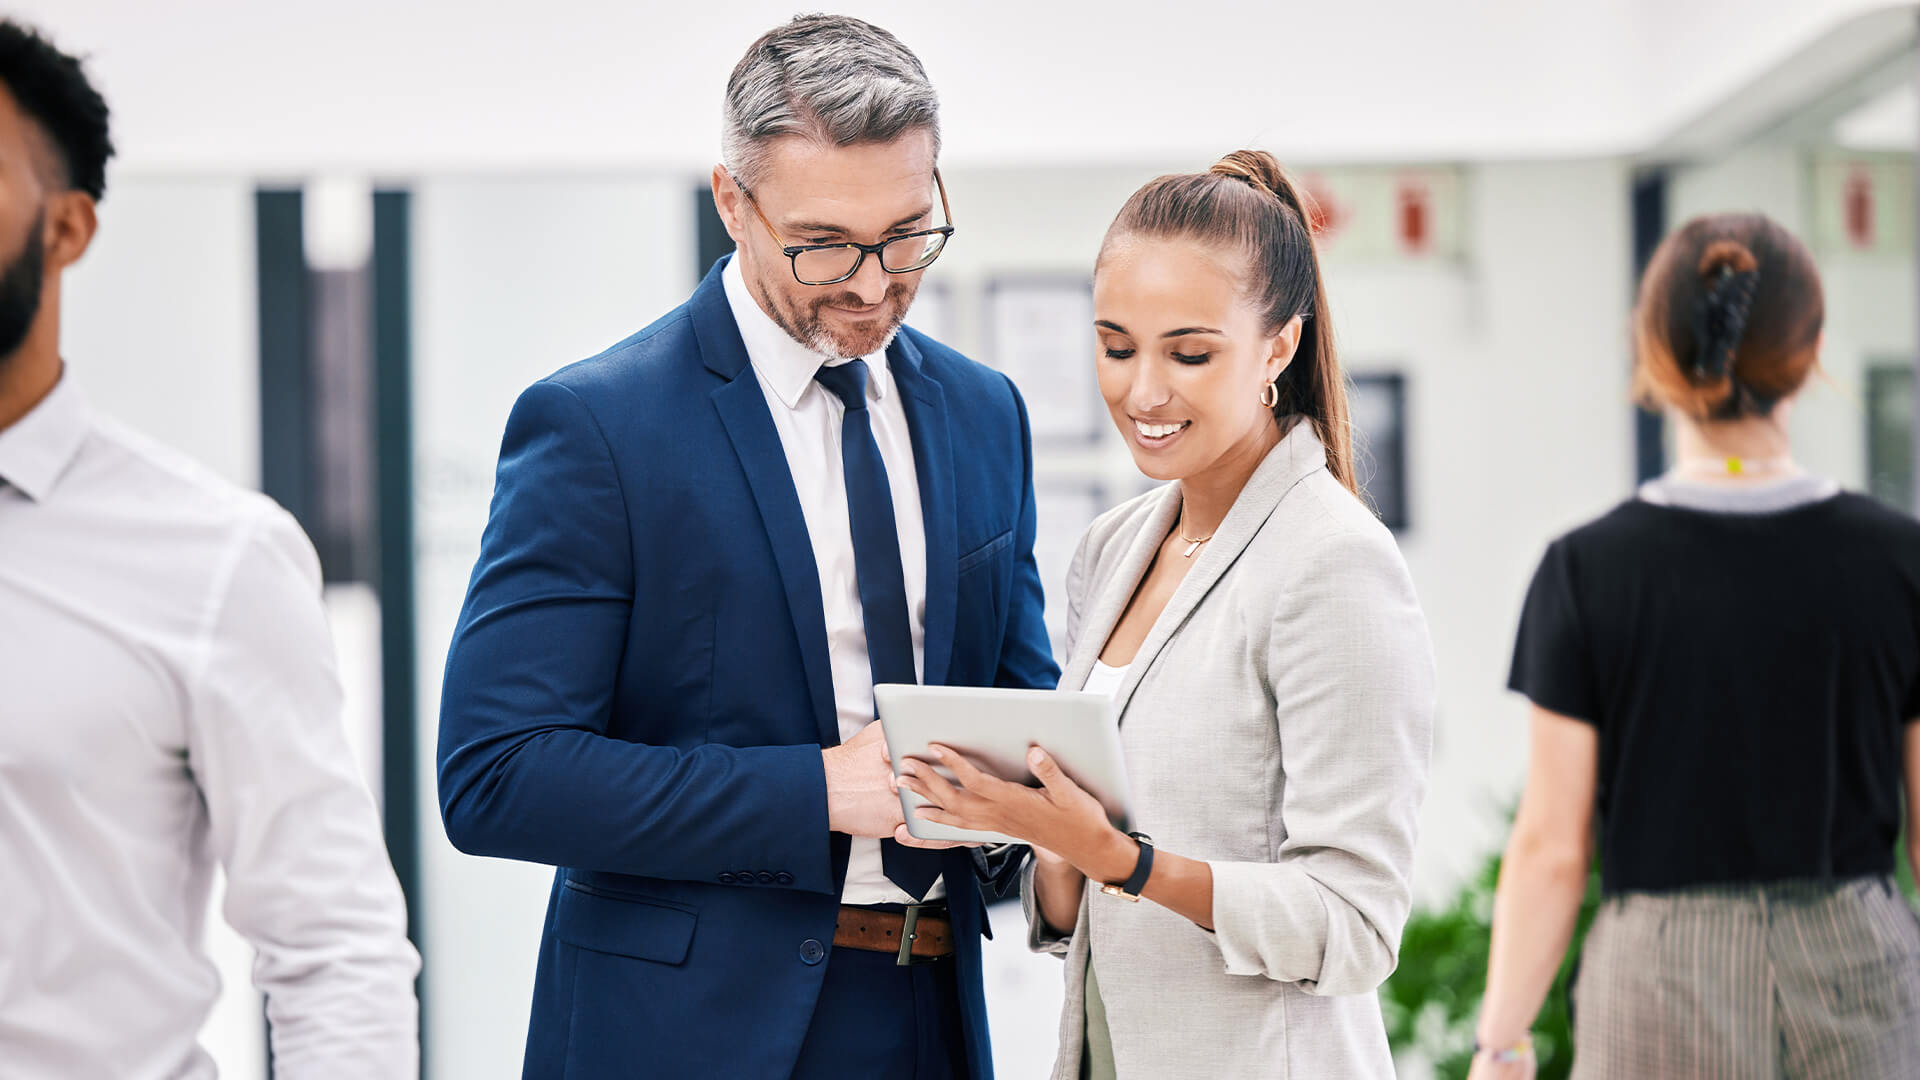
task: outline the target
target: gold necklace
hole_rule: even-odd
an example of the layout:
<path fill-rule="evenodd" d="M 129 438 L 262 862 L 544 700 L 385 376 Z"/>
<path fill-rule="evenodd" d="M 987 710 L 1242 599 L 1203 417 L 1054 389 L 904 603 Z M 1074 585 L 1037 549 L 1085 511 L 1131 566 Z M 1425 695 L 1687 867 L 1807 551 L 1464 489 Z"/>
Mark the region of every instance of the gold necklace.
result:
<path fill-rule="evenodd" d="M 1674 472 L 1683 475 L 1690 474 L 1710 476 L 1761 476 L 1799 472 L 1791 454 L 1768 458 L 1745 458 L 1729 455 L 1724 457 L 1683 459 L 1675 463 Z"/>
<path fill-rule="evenodd" d="M 1183 526 L 1177 523 L 1176 532 L 1180 539 L 1189 545 L 1183 553 L 1183 557 L 1192 558 L 1200 545 L 1211 540 L 1214 534 L 1199 538 L 1195 538 L 1185 535 Z"/>

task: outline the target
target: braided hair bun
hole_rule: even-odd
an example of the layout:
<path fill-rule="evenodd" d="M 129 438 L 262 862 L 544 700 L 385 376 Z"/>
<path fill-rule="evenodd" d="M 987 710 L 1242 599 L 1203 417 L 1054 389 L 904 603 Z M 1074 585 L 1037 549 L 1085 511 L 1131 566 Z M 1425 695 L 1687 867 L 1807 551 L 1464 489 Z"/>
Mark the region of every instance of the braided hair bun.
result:
<path fill-rule="evenodd" d="M 1698 420 L 1730 420 L 1770 414 L 1777 403 L 1800 389 L 1815 363 L 1824 310 L 1821 285 L 1811 257 L 1799 240 L 1771 220 L 1759 214 L 1725 214 L 1695 218 L 1663 242 L 1648 265 L 1635 312 L 1636 392 L 1644 405 L 1671 407 Z"/>

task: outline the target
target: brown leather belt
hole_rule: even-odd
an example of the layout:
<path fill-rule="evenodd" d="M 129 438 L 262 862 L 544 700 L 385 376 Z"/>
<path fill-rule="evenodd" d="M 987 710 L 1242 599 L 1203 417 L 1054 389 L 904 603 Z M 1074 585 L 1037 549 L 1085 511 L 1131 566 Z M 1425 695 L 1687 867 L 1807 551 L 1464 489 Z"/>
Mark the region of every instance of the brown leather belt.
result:
<path fill-rule="evenodd" d="M 895 954 L 902 965 L 929 961 L 954 955 L 955 950 L 952 927 L 944 906 L 936 907 L 913 905 L 905 913 L 842 905 L 839 910 L 834 940 L 834 946 Z"/>

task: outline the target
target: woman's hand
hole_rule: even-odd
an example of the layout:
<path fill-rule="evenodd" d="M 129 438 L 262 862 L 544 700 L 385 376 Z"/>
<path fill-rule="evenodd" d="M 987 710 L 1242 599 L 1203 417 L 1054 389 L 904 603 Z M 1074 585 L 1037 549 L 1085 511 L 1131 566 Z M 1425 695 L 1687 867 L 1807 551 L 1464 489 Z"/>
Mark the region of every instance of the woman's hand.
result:
<path fill-rule="evenodd" d="M 1518 1061 L 1506 1062 L 1496 1062 L 1488 1054 L 1477 1054 L 1473 1059 L 1468 1080 L 1533 1080 L 1538 1064 L 1532 1054 L 1527 1054 Z"/>
<path fill-rule="evenodd" d="M 1054 759 L 1038 746 L 1028 750 L 1028 765 L 1043 786 L 1037 790 L 984 773 L 953 748 L 936 744 L 929 747 L 927 759 L 951 769 L 958 784 L 947 780 L 927 761 L 908 758 L 898 783 L 928 802 L 915 813 L 931 822 L 1007 835 L 1032 845 L 1041 864 L 1062 860 L 1097 882 L 1118 882 L 1127 879 L 1139 854 L 1137 844 L 1112 826 L 1099 802 L 1065 775 Z"/>

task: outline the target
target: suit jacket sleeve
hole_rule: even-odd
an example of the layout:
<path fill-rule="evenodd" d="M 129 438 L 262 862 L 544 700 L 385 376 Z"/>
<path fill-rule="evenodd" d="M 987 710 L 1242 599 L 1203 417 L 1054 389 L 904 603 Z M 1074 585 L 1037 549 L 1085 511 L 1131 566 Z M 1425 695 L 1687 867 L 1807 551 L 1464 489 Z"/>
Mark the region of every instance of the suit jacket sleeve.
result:
<path fill-rule="evenodd" d="M 445 827 L 454 845 L 467 853 L 668 879 L 711 881 L 740 866 L 777 868 L 793 875 L 791 888 L 833 894 L 824 772 L 818 745 L 749 747 L 645 745 L 608 736 L 616 705 L 615 686 L 634 602 L 634 545 L 619 474 L 604 436 L 584 402 L 563 384 L 546 380 L 525 391 L 506 425 L 490 522 L 448 657 L 440 718 L 439 794 Z"/>
<path fill-rule="evenodd" d="M 1410 879 L 1418 812 L 1427 781 L 1436 690 L 1431 646 L 1410 578 L 1389 534 L 1380 529 L 1343 533 L 1307 559 L 1280 595 L 1266 658 L 1266 679 L 1272 690 L 1284 781 L 1280 812 L 1287 832 L 1274 862 L 1212 862 L 1214 938 L 1228 973 L 1295 982 L 1320 995 L 1371 993 L 1391 974 L 1411 900 Z"/>

